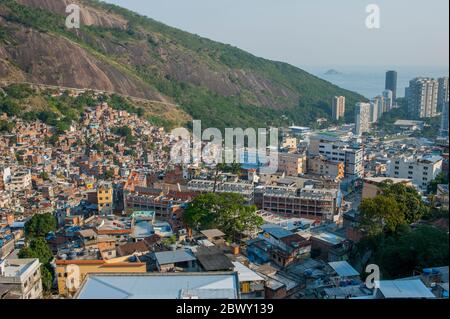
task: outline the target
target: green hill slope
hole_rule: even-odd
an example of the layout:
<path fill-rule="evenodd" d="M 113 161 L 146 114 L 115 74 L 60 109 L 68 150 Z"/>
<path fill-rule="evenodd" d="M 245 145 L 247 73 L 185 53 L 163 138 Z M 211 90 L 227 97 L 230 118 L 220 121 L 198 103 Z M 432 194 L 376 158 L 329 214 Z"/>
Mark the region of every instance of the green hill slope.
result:
<path fill-rule="evenodd" d="M 346 95 L 347 105 L 346 120 L 353 120 L 353 106 L 356 102 L 365 100 L 362 96 L 340 88 L 286 63 L 271 61 L 257 57 L 237 48 L 209 40 L 165 25 L 122 8 L 92 0 L 0 0 L 0 79 L 41 83 L 68 87 L 89 88 L 177 104 L 194 119 L 201 119 L 205 126 L 222 127 L 261 127 L 290 124 L 309 125 L 319 117 L 331 117 L 331 98 L 336 95 Z M 66 5 L 74 2 L 82 7 L 82 27 L 78 30 L 65 29 Z"/>

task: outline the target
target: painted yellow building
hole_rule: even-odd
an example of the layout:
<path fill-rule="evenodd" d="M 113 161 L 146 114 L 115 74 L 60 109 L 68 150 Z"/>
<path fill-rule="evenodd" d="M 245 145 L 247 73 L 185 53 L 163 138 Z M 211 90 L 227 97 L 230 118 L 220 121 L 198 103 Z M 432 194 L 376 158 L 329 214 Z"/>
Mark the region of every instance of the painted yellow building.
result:
<path fill-rule="evenodd" d="M 100 214 L 104 215 L 108 215 L 112 214 L 113 208 L 113 189 L 111 185 L 105 184 L 104 185 L 100 185 L 97 190 L 97 196 L 98 210 Z"/>
<path fill-rule="evenodd" d="M 297 139 L 294 137 L 288 137 L 283 141 L 282 146 L 282 148 L 289 149 L 293 149 L 293 150 L 297 149 Z"/>
<path fill-rule="evenodd" d="M 128 258 L 128 256 L 123 258 L 118 258 L 114 260 L 56 260 L 56 270 L 59 295 L 69 297 L 76 293 L 85 278 L 88 274 L 101 273 L 146 273 L 146 263 L 134 262 L 133 263 L 124 261 Z"/>

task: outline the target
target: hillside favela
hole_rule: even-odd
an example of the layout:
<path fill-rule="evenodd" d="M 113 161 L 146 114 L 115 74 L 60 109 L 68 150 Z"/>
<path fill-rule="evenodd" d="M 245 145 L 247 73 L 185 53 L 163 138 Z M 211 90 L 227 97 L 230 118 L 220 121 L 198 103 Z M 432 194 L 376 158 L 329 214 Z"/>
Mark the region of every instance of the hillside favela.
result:
<path fill-rule="evenodd" d="M 449 148 L 448 0 L 340 1 L 287 0 L 283 1 L 190 1 L 0 0 L 0 310 L 5 299 L 230 299 L 251 300 L 296 299 L 388 299 L 449 299 Z"/>

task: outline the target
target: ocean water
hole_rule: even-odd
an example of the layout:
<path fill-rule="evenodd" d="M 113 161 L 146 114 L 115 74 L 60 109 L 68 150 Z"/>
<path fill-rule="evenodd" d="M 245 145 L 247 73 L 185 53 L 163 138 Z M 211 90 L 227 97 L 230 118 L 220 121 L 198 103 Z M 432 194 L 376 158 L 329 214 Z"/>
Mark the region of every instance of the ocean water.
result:
<path fill-rule="evenodd" d="M 347 67 L 330 66 L 326 67 L 301 67 L 312 74 L 341 87 L 358 93 L 368 98 L 372 98 L 378 95 L 381 95 L 385 87 L 385 73 L 389 70 L 394 70 L 398 72 L 397 87 L 397 97 L 404 97 L 405 88 L 409 86 L 409 81 L 416 77 L 423 76 L 437 78 L 449 75 L 449 67 Z M 340 72 L 340 74 L 330 75 L 325 74 L 330 68 Z"/>

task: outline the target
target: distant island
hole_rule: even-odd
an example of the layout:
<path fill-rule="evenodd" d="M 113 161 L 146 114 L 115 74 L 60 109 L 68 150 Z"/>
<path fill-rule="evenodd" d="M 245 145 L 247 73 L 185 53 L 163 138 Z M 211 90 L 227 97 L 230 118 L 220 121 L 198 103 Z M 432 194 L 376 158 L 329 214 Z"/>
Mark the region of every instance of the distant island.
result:
<path fill-rule="evenodd" d="M 329 70 L 323 74 L 327 75 L 338 75 L 342 74 L 342 73 L 334 69 L 331 69 Z"/>

